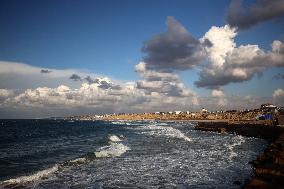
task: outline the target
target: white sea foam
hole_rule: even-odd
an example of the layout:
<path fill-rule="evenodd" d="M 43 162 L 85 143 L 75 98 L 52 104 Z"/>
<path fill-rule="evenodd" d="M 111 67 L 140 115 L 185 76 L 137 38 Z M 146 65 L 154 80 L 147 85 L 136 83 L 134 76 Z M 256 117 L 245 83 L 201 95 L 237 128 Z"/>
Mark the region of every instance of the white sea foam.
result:
<path fill-rule="evenodd" d="M 96 153 L 95 151 L 95 155 L 97 158 L 108 157 L 113 157 L 120 156 L 130 149 L 129 147 L 123 144 L 119 143 L 112 143 L 111 145 L 100 148 Z"/>
<path fill-rule="evenodd" d="M 124 125 L 126 123 L 123 121 L 114 121 L 110 123 L 113 123 L 111 124 L 120 125 Z"/>
<path fill-rule="evenodd" d="M 232 140 L 232 143 L 226 145 L 228 148 L 230 152 L 229 158 L 231 159 L 238 156 L 237 155 L 237 154 L 234 150 L 234 149 L 236 146 L 240 146 L 241 144 L 245 142 L 245 138 L 240 135 L 235 136 Z"/>
<path fill-rule="evenodd" d="M 110 137 L 109 135 L 109 140 L 112 142 L 121 142 L 122 141 L 119 137 L 115 135 L 111 135 Z"/>
<path fill-rule="evenodd" d="M 160 123 L 157 125 L 162 126 L 167 126 L 169 124 L 167 123 Z"/>
<path fill-rule="evenodd" d="M 56 165 L 50 168 L 43 170 L 31 175 L 27 176 L 23 176 L 16 178 L 7 180 L 0 183 L 0 186 L 4 186 L 4 187 L 11 184 L 23 184 L 28 182 L 32 182 L 40 179 L 44 177 L 46 177 L 51 174 L 57 171 L 59 166 L 56 163 Z"/>
<path fill-rule="evenodd" d="M 115 125 L 140 125 L 142 124 L 138 122 L 140 121 L 128 121 L 124 120 L 122 121 L 112 121 L 111 123 Z"/>
<path fill-rule="evenodd" d="M 110 135 L 108 139 L 109 139 L 109 141 L 110 145 L 102 147 L 95 152 L 95 156 L 98 158 L 107 157 L 113 157 L 120 156 L 127 151 L 131 149 L 127 146 L 119 142 L 123 142 L 122 141 L 123 136 L 119 137 L 115 135 Z"/>
<path fill-rule="evenodd" d="M 144 128 L 142 129 L 151 130 L 149 131 L 142 132 L 142 134 L 146 134 L 156 136 L 166 136 L 174 138 L 178 138 L 183 139 L 189 142 L 192 141 L 192 140 L 179 130 L 172 127 L 167 126 L 153 125 L 147 125 L 142 127 Z"/>

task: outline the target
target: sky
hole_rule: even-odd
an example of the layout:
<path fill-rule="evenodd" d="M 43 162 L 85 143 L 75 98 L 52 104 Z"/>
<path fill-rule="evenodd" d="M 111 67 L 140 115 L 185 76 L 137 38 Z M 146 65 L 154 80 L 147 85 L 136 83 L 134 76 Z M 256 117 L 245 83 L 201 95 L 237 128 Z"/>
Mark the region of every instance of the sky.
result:
<path fill-rule="evenodd" d="M 190 1 L 184 0 L 146 1 L 86 0 L 81 1 L 71 0 L 25 0 L 0 0 L 0 118 L 39 118 L 55 116 L 128 112 L 144 112 L 185 110 L 197 111 L 204 107 L 210 110 L 257 108 L 263 103 L 271 103 L 284 107 L 284 0 L 218 0 L 213 3 L 209 0 Z"/>

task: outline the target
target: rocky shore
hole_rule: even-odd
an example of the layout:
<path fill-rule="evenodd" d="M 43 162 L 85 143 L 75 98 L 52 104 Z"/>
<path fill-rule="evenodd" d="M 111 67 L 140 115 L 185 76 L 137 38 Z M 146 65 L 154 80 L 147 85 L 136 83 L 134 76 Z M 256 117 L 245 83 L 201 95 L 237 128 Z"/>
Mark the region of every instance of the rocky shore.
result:
<path fill-rule="evenodd" d="M 263 153 L 257 157 L 257 159 L 252 162 L 248 162 L 254 167 L 254 175 L 242 188 L 249 189 L 255 189 L 253 188 L 262 189 L 279 189 L 284 187 L 284 127 L 274 126 L 270 126 L 259 124 L 239 123 L 217 122 L 200 122 L 196 125 L 195 129 L 205 131 L 210 131 L 223 133 L 226 132 L 234 133 L 245 136 L 261 138 L 265 139 L 270 142 L 270 143 Z"/>

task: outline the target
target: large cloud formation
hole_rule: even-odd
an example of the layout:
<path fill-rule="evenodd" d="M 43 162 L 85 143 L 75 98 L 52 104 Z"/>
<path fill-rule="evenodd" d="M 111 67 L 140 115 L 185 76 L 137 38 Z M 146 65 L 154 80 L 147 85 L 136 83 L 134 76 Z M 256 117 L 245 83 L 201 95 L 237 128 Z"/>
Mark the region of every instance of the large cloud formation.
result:
<path fill-rule="evenodd" d="M 127 82 L 119 88 L 102 88 L 99 83 L 87 84 L 89 83 L 84 83 L 78 88 L 71 88 L 65 85 L 61 85 L 54 88 L 44 87 L 40 87 L 33 89 L 26 89 L 25 91 L 18 93 L 11 93 L 5 89 L 1 89 L 0 106 L 0 112 L 5 111 L 2 116 L 0 113 L 0 117 L 5 115 L 4 113 L 10 111 L 14 112 L 8 117 L 21 117 L 24 115 L 27 117 L 57 116 L 70 115 L 71 111 L 74 114 L 81 114 L 86 111 L 98 114 L 105 113 L 124 112 L 131 113 L 129 112 L 166 111 L 181 110 L 196 109 L 198 104 L 197 97 L 187 96 L 180 97 L 172 96 L 157 92 L 151 92 L 149 93 L 136 87 L 135 82 Z"/>
<path fill-rule="evenodd" d="M 198 87 L 202 87 L 212 89 L 218 89 L 223 86 L 233 83 L 237 83 L 251 80 L 256 75 L 260 75 L 267 69 L 284 66 L 284 44 L 280 41 L 276 40 L 271 43 L 271 50 L 267 51 L 263 50 L 257 45 L 250 44 L 237 46 L 234 39 L 237 35 L 237 29 L 228 25 L 220 27 L 212 26 L 208 32 L 200 39 L 196 39 L 190 35 L 188 31 L 178 22 L 172 17 L 167 17 L 167 25 L 168 29 L 166 32 L 156 35 L 145 42 L 142 51 L 146 54 L 143 60 L 143 71 L 139 72 L 143 79 L 137 82 L 139 88 L 155 90 L 168 91 L 179 85 L 170 86 L 169 83 L 173 83 L 177 82 L 178 72 L 182 70 L 195 69 L 199 69 L 199 79 L 193 83 Z M 160 75 L 160 77 L 152 78 L 156 75 Z M 174 92 L 182 90 L 175 89 Z M 141 63 L 136 66 L 141 67 Z M 167 94 L 173 94 L 173 91 Z M 179 92 L 175 94 L 181 94 Z"/>
<path fill-rule="evenodd" d="M 83 83 L 79 89 L 73 89 L 65 85 L 61 85 L 55 88 L 41 87 L 34 89 L 28 89 L 11 99 L 4 102 L 9 105 L 13 104 L 18 106 L 22 105 L 27 106 L 34 106 L 38 107 L 45 106 L 51 106 L 66 105 L 70 107 L 77 107 L 90 106 L 94 107 L 99 106 L 113 105 L 122 101 L 127 101 L 132 102 L 137 100 L 141 96 L 138 91 L 133 90 L 133 86 L 127 84 L 123 89 L 118 91 L 114 90 L 105 90 L 99 87 L 99 84 L 91 84 Z M 117 95 L 117 91 L 118 92 L 124 95 Z"/>
<path fill-rule="evenodd" d="M 280 41 L 276 40 L 272 42 L 271 46 L 271 50 L 267 51 L 260 49 L 258 45 L 242 45 L 237 47 L 235 41 L 234 43 L 234 38 L 237 34 L 235 29 L 226 25 L 222 27 L 213 26 L 204 36 L 201 40 L 208 40 L 212 43 L 212 47 L 206 47 L 206 51 L 208 55 L 208 63 L 203 67 L 199 74 L 199 80 L 195 82 L 196 86 L 200 87 L 213 88 L 219 88 L 230 83 L 234 83 L 247 81 L 251 79 L 254 75 L 258 74 L 262 74 L 265 70 L 276 67 L 284 67 L 284 44 Z"/>
<path fill-rule="evenodd" d="M 166 23 L 167 27 L 167 31 L 163 33 L 154 36 L 145 42 L 141 50 L 146 54 L 142 61 L 147 62 L 147 69 L 156 69 L 169 71 L 170 70 L 182 70 L 191 68 L 195 65 L 201 62 L 204 56 L 202 48 L 203 48 L 203 45 L 209 45 L 207 40 L 204 44 L 201 44 L 199 40 L 190 35 L 186 29 L 177 21 L 172 17 L 167 17 Z"/>
<path fill-rule="evenodd" d="M 167 27 L 167 31 L 163 33 L 156 35 L 145 41 L 142 50 L 144 53 L 143 61 L 136 65 L 135 70 L 142 77 L 137 83 L 137 89 L 143 90 L 147 94 L 158 94 L 165 97 L 176 98 L 190 98 L 187 100 L 196 106 L 198 103 L 198 99 L 195 93 L 185 86 L 178 76 L 177 71 L 191 69 L 195 66 L 201 63 L 205 56 L 204 46 L 209 46 L 210 44 L 207 40 L 202 42 L 190 35 L 188 31 L 176 20 L 172 17 L 167 17 L 166 23 Z"/>
<path fill-rule="evenodd" d="M 199 70 L 199 76 L 198 80 L 194 82 L 197 87 L 212 89 L 212 97 L 217 100 L 217 105 L 224 107 L 229 105 L 229 96 L 225 96 L 221 88 L 231 83 L 237 83 L 251 80 L 255 75 L 259 76 L 268 69 L 278 67 L 284 67 L 284 44 L 280 41 L 276 40 L 271 43 L 271 50 L 266 51 L 262 49 L 257 45 L 250 44 L 237 46 L 234 39 L 237 35 L 237 28 L 227 25 L 221 27 L 213 26 L 210 29 L 202 38 L 198 39 L 193 38 L 185 28 L 172 17 L 167 17 L 167 24 L 168 30 L 164 33 L 156 35 L 145 42 L 142 51 L 147 54 L 140 63 L 135 67 L 142 79 L 137 82 L 137 88 L 142 89 L 149 93 L 155 92 L 169 96 L 195 96 L 195 93 L 190 90 L 180 81 L 178 73 L 182 70 L 195 69 Z M 201 97 L 197 103 L 201 103 Z"/>
<path fill-rule="evenodd" d="M 124 82 L 116 81 L 104 76 L 90 76 L 90 73 L 86 73 L 75 70 L 65 70 L 47 69 L 52 71 L 47 74 L 41 72 L 42 68 L 28 65 L 9 62 L 0 62 L 0 67 L 4 68 L 0 72 L 0 78 L 2 82 L 0 84 L 0 117 L 13 118 L 52 116 L 58 116 L 87 113 L 95 113 L 99 114 L 103 113 L 126 112 L 137 112 L 158 111 L 162 110 L 167 111 L 179 110 L 198 109 L 198 97 L 181 82 L 177 74 L 147 70 L 142 62 L 135 69 L 144 79 L 137 82 Z M 155 82 L 161 82 L 161 85 L 155 85 Z"/>
<path fill-rule="evenodd" d="M 0 91 L 5 100 L 0 103 L 0 113 L 4 109 L 6 113 L 13 110 L 13 114 L 9 117 L 15 116 L 17 117 L 25 115 L 27 117 L 58 116 L 74 114 L 90 113 L 91 112 L 98 114 L 102 113 L 125 112 L 165 111 L 182 110 L 197 110 L 200 108 L 199 103 L 213 110 L 217 108 L 247 108 L 258 107 L 260 101 L 264 102 L 271 99 L 262 99 L 254 97 L 226 96 L 221 90 L 212 90 L 212 97 L 204 97 L 190 96 L 176 97 L 172 96 L 168 96 L 162 93 L 156 92 L 147 93 L 143 90 L 138 89 L 132 81 L 124 84 L 120 89 L 103 89 L 99 87 L 99 84 L 95 83 L 92 84 L 84 83 L 78 88 L 71 88 L 65 85 L 61 85 L 54 88 L 44 87 L 40 87 L 33 89 L 28 89 L 18 94 L 5 90 L 0 90 Z M 280 96 L 282 95 L 282 91 L 275 93 L 278 101 Z"/>
<path fill-rule="evenodd" d="M 148 84 L 144 88 L 133 82 L 118 83 L 106 77 L 96 78 L 96 82 L 90 83 L 86 81 L 82 82 L 79 88 L 66 85 L 60 85 L 56 87 L 40 87 L 27 89 L 23 91 L 8 89 L 0 89 L 0 117 L 21 118 L 27 118 L 72 115 L 92 113 L 99 114 L 103 113 L 124 112 L 145 112 L 183 110 L 199 110 L 201 106 L 205 106 L 209 109 L 213 110 L 217 108 L 231 109 L 234 108 L 247 108 L 258 107 L 260 102 L 272 101 L 268 98 L 266 98 L 229 96 L 224 94 L 223 90 L 212 90 L 212 97 L 201 97 L 190 90 L 180 81 L 178 75 L 153 71 L 154 70 L 145 70 L 145 65 L 142 61 L 136 68 L 137 71 Z M 276 91 L 274 96 L 278 103 L 282 98 L 279 98 L 283 92 Z M 105 82 L 114 86 L 118 85 L 121 87 L 100 87 Z M 163 84 L 155 86 L 155 82 L 161 80 Z M 180 93 L 172 93 L 171 86 L 178 85 L 172 90 Z M 154 83 L 150 83 L 152 79 Z"/>
<path fill-rule="evenodd" d="M 265 21 L 284 15 L 284 0 L 259 0 L 253 5 L 248 8 L 243 8 L 242 5 L 242 0 L 232 0 L 228 11 L 227 17 L 226 19 L 229 25 L 233 27 L 236 27 L 241 30 L 250 28 L 251 27 L 261 22 Z"/>

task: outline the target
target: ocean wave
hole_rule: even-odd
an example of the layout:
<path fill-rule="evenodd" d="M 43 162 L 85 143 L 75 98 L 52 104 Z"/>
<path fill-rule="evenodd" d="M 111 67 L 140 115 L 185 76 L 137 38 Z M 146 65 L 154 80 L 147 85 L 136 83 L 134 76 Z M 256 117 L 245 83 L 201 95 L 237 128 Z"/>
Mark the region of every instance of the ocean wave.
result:
<path fill-rule="evenodd" d="M 125 125 L 125 122 L 123 121 L 112 121 L 111 124 L 120 125 Z"/>
<path fill-rule="evenodd" d="M 163 123 L 165 122 L 161 123 L 158 123 L 159 126 L 167 126 L 169 124 L 167 123 Z"/>
<path fill-rule="evenodd" d="M 126 125 L 130 126 L 137 125 L 141 125 L 142 122 L 140 121 L 128 121 L 122 120 L 124 121 L 112 121 L 111 124 L 118 125 Z"/>
<path fill-rule="evenodd" d="M 169 137 L 182 139 L 189 142 L 192 141 L 192 140 L 179 130 L 172 127 L 167 126 L 163 126 L 154 124 L 155 125 L 150 124 L 152 125 L 147 125 L 142 127 L 143 129 L 150 130 L 148 131 L 143 131 L 142 134 L 146 134 L 156 136 L 165 136 Z"/>
<path fill-rule="evenodd" d="M 105 146 L 101 148 L 96 152 L 95 151 L 95 155 L 97 158 L 108 157 L 113 157 L 120 156 L 130 149 L 129 147 L 121 143 L 112 143 L 111 145 L 107 146 Z"/>
<path fill-rule="evenodd" d="M 58 166 L 57 164 L 52 167 L 41 171 L 35 172 L 37 173 L 27 176 L 22 176 L 12 179 L 7 180 L 0 182 L 0 186 L 5 187 L 3 188 L 8 187 L 12 185 L 24 184 L 30 182 L 31 182 L 44 178 L 53 173 L 57 171 L 58 171 L 59 165 Z"/>
<path fill-rule="evenodd" d="M 118 136 L 114 135 L 110 135 L 109 137 L 109 141 L 114 142 L 121 142 L 122 141 Z"/>
<path fill-rule="evenodd" d="M 138 121 L 132 122 L 134 121 L 130 122 L 126 122 L 126 125 L 130 126 L 134 126 L 141 125 L 141 122 L 136 122 Z"/>
<path fill-rule="evenodd" d="M 125 138 L 122 136 L 119 137 L 115 135 L 110 135 L 109 137 L 109 141 L 110 145 L 99 148 L 95 153 L 95 157 L 97 158 L 108 157 L 113 157 L 120 156 L 130 149 L 129 147 L 119 142 L 122 142 L 122 138 Z"/>

